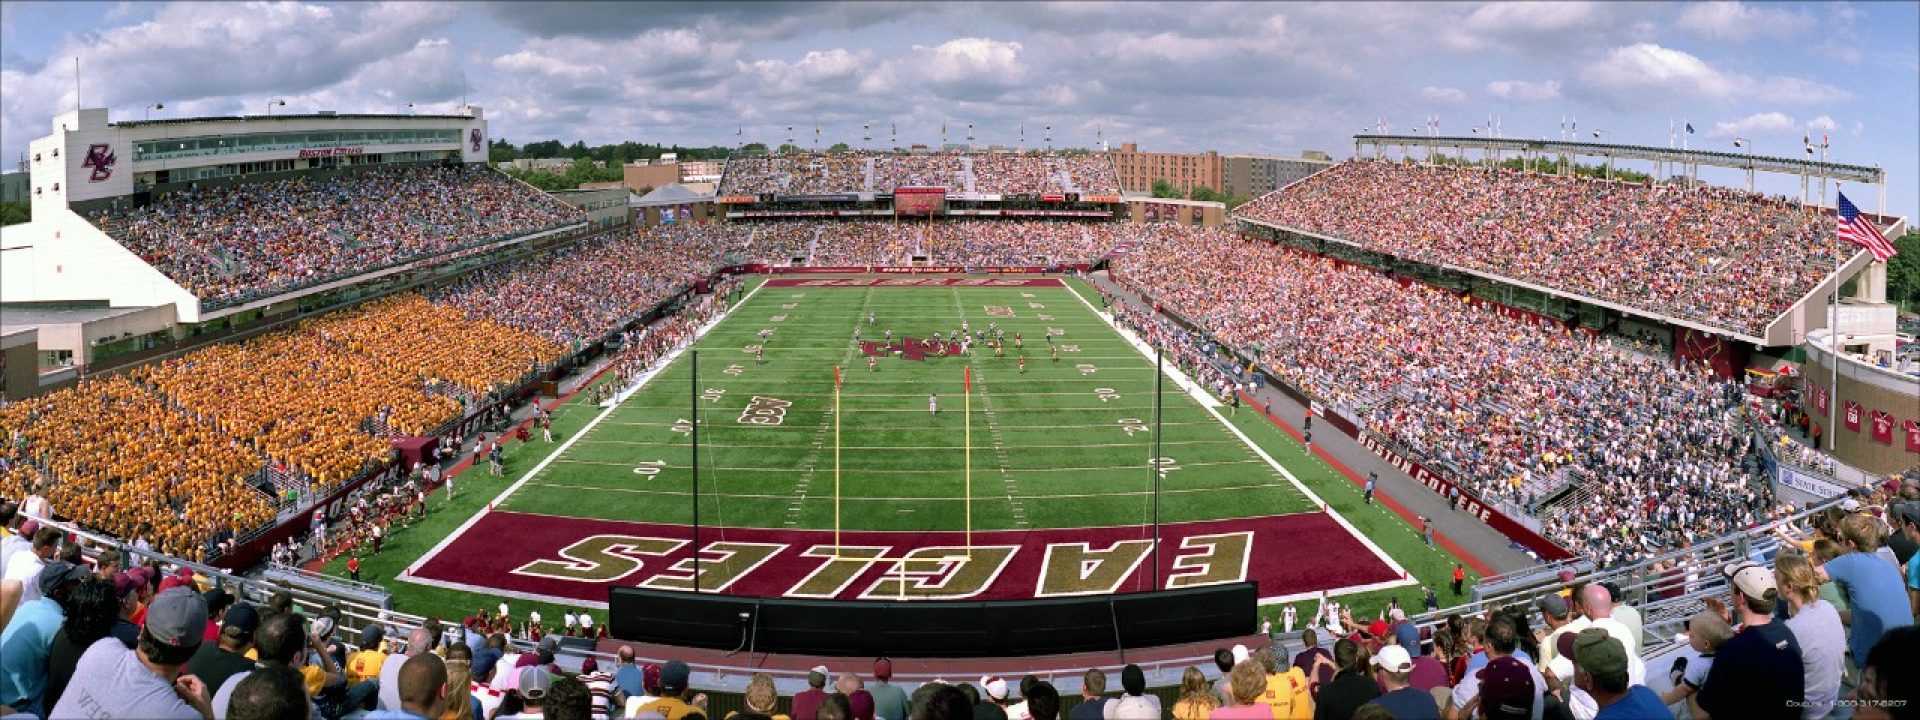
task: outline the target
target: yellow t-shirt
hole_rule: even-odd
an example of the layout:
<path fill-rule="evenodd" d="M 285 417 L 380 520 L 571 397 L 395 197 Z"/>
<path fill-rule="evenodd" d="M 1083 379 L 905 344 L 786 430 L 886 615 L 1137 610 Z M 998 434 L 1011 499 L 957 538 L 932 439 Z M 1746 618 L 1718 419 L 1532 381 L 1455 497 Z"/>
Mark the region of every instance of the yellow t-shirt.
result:
<path fill-rule="evenodd" d="M 668 720 L 681 720 L 691 714 L 705 714 L 700 710 L 675 697 L 662 697 L 641 707 L 639 711 L 643 713 L 650 712 L 657 713 Z"/>
<path fill-rule="evenodd" d="M 387 655 L 375 649 L 366 649 L 353 653 L 348 657 L 345 669 L 346 681 L 350 684 L 357 683 L 365 680 L 378 678 Z"/>
<path fill-rule="evenodd" d="M 302 665 L 297 668 L 301 674 L 309 697 L 317 696 L 325 686 L 326 672 L 320 668 L 312 665 Z"/>
<path fill-rule="evenodd" d="M 1275 720 L 1311 720 L 1314 716 L 1312 700 L 1307 679 L 1303 671 L 1296 667 L 1289 667 L 1285 671 L 1267 675 L 1267 686 L 1259 701 L 1271 706 Z"/>

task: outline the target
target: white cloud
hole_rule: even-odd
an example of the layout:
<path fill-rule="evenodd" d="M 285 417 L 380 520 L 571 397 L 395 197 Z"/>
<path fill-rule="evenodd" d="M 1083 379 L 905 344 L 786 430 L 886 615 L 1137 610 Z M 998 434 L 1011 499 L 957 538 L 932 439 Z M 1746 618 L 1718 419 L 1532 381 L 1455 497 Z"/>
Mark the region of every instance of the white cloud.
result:
<path fill-rule="evenodd" d="M 1805 124 L 1807 129 L 1812 130 L 1834 130 L 1837 126 L 1835 122 L 1829 115 L 1821 115 L 1807 121 Z"/>
<path fill-rule="evenodd" d="M 1515 80 L 1499 80 L 1487 83 L 1486 92 L 1496 98 L 1527 101 L 1535 101 L 1555 99 L 1561 97 L 1561 82 L 1550 80 L 1534 82 Z"/>
<path fill-rule="evenodd" d="M 1752 138 L 1758 135 L 1789 134 L 1799 127 L 1794 118 L 1776 111 L 1757 113 L 1737 120 L 1718 122 L 1705 134 L 1709 137 L 1730 138 L 1736 137 Z"/>
<path fill-rule="evenodd" d="M 1649 98 L 1666 98 L 1670 102 L 1684 103 L 1696 99 L 1716 100 L 1755 99 L 1767 102 L 1813 104 L 1831 103 L 1852 97 L 1847 91 L 1811 80 L 1781 76 L 1757 80 L 1749 76 L 1721 71 L 1691 53 L 1651 43 L 1639 43 L 1612 49 L 1600 60 L 1583 70 L 1582 78 L 1597 91 L 1621 104 L 1646 105 Z"/>
<path fill-rule="evenodd" d="M 1812 25 L 1812 18 L 1797 12 L 1731 1 L 1690 3 L 1675 22 L 1677 27 L 1691 34 L 1712 40 L 1738 41 L 1754 37 L 1790 37 L 1798 34 Z"/>
<path fill-rule="evenodd" d="M 1463 102 L 1466 98 L 1465 92 L 1457 88 L 1428 86 L 1421 89 L 1420 94 L 1423 99 L 1439 102 L 1453 104 Z"/>
<path fill-rule="evenodd" d="M 1020 60 L 1022 45 L 1018 42 L 1005 42 L 984 38 L 967 37 L 950 40 L 935 47 L 914 46 L 913 50 L 923 75 L 934 82 L 953 83 L 988 78 L 1002 79 L 1011 82 L 1016 82 L 1024 77 L 1025 67 Z"/>

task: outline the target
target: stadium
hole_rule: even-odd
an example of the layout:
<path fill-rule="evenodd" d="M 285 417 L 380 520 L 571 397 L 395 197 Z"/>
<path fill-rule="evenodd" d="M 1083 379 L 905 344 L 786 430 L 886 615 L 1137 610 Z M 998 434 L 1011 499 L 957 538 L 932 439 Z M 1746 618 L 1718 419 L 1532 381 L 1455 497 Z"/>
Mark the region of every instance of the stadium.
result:
<path fill-rule="evenodd" d="M 123 716 L 260 716 L 285 665 L 317 717 L 732 717 L 852 718 L 1267 717 L 1523 717 L 1911 717 L 1920 535 L 1920 351 L 1890 289 L 1889 262 L 1916 247 L 1908 219 L 1887 209 L 1888 172 L 1869 158 L 1841 163 L 1810 137 L 1785 156 L 1562 139 L 1361 131 L 1349 155 L 1260 164 L 1269 186 L 1243 201 L 1158 197 L 1140 185 L 1182 179 L 1132 147 L 1032 148 L 928 140 L 853 150 L 738 145 L 721 158 L 634 162 L 609 186 L 544 191 L 499 156 L 488 112 L 467 104 L 450 113 L 285 113 L 124 120 L 107 107 L 55 113 L 23 161 L 32 219 L 0 231 L 0 569 L 0 716 Z M 117 656 L 151 670 L 180 696 L 134 702 L 88 672 Z"/>

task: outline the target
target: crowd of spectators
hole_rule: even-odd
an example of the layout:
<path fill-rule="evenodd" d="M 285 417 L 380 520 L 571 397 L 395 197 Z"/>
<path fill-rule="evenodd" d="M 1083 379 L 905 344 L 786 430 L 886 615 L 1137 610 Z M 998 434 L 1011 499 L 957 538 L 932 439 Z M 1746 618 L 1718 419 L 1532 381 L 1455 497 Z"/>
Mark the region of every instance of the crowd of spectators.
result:
<path fill-rule="evenodd" d="M 460 309 L 468 318 L 489 320 L 538 334 L 554 343 L 571 344 L 594 340 L 646 312 L 719 267 L 729 241 L 741 235 L 716 224 L 677 223 L 599 238 L 523 260 L 483 269 L 427 294 L 434 302 Z"/>
<path fill-rule="evenodd" d="M 425 434 L 475 409 L 475 404 L 560 358 L 565 349 L 530 332 L 480 319 L 467 319 L 457 311 L 408 294 L 374 302 L 243 343 L 212 346 L 120 376 L 96 380 L 0 408 L 0 427 L 9 428 L 0 496 L 45 495 L 65 515 L 102 532 L 141 540 L 170 553 L 199 560 L 215 550 L 214 544 L 273 519 L 282 486 L 308 497 L 339 485 L 393 454 L 387 436 Z"/>
<path fill-rule="evenodd" d="M 354 275 L 391 264 L 447 252 L 484 240 L 526 233 L 580 219 L 578 210 L 489 169 L 409 166 L 345 172 L 328 177 L 306 177 L 200 188 L 161 196 L 151 205 L 123 218 L 102 219 L 102 225 L 131 251 L 213 307 Z"/>
<path fill-rule="evenodd" d="M 1237 214 L 1255 220 L 1343 239 L 1370 250 L 1428 263 L 1458 266 L 1754 335 L 1807 293 L 1832 269 L 1835 225 L 1829 212 L 1731 188 L 1650 185 L 1480 168 L 1359 160 L 1346 163 L 1239 208 Z"/>
<path fill-rule="evenodd" d="M 722 195 L 807 195 L 861 193 L 887 193 L 898 187 L 945 187 L 950 193 L 969 192 L 1004 195 L 1076 192 L 1118 196 L 1121 185 L 1112 159 L 1100 153 L 1039 151 L 1025 152 L 991 151 L 919 153 L 848 151 L 836 153 L 801 152 L 772 155 L 739 155 L 729 159 L 718 193 Z"/>
<path fill-rule="evenodd" d="M 6 470 L 0 473 L 0 498 L 42 498 L 49 509 L 105 532 L 181 557 L 200 557 L 210 539 L 261 525 L 275 516 L 268 497 L 244 484 L 245 479 L 260 469 L 264 461 L 239 438 L 175 410 L 160 397 L 126 378 L 114 377 L 80 384 L 73 388 L 13 403 L 0 410 L 0 427 L 10 428 L 5 449 L 0 451 Z"/>
<path fill-rule="evenodd" d="M 1714 380 L 1704 368 L 1664 363 L 1614 351 L 1611 341 L 1544 320 L 1521 320 L 1468 303 L 1452 292 L 1209 229 L 1167 230 L 1118 263 L 1117 275 L 1228 343 L 1254 355 L 1282 379 L 1324 402 L 1346 409 L 1371 431 L 1452 475 L 1478 495 L 1526 507 L 1541 499 L 1554 473 L 1573 473 L 1591 494 L 1547 516 L 1549 535 L 1607 566 L 1762 521 L 1773 499 L 1747 475 L 1750 437 L 1738 423 L 1739 386 Z"/>

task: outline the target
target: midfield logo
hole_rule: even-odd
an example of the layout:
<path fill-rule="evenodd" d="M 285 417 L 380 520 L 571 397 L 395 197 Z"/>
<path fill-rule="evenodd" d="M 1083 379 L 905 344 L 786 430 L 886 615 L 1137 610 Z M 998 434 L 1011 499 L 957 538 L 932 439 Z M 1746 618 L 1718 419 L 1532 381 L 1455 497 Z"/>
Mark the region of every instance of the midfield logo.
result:
<path fill-rule="evenodd" d="M 117 159 L 110 145 L 103 143 L 91 144 L 83 163 L 83 168 L 91 169 L 90 182 L 98 182 L 109 179 Z"/>

